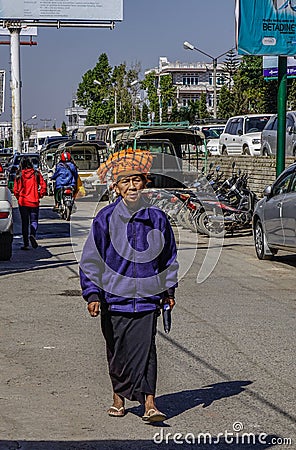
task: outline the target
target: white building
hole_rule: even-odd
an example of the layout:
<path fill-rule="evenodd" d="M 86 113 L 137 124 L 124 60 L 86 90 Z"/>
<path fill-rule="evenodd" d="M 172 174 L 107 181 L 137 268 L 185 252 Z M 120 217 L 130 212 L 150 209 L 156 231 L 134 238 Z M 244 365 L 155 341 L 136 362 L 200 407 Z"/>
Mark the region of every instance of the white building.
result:
<path fill-rule="evenodd" d="M 202 94 L 206 93 L 206 103 L 209 112 L 213 112 L 214 102 L 214 74 L 213 63 L 182 63 L 178 62 L 170 63 L 166 57 L 159 57 L 159 66 L 156 68 L 147 70 L 145 74 L 154 71 L 159 76 L 166 74 L 170 74 L 172 77 L 172 83 L 177 89 L 177 102 L 178 108 L 187 107 L 190 101 L 194 101 L 199 100 Z M 218 63 L 216 70 L 216 77 L 217 99 L 219 96 L 219 91 L 224 83 L 222 74 L 223 68 L 223 64 Z"/>
<path fill-rule="evenodd" d="M 67 125 L 67 129 L 69 133 L 83 126 L 84 126 L 88 111 L 88 110 L 81 107 L 77 105 L 76 100 L 77 99 L 73 99 L 72 102 L 72 106 L 65 109 L 65 116 L 67 117 L 68 121 Z"/>

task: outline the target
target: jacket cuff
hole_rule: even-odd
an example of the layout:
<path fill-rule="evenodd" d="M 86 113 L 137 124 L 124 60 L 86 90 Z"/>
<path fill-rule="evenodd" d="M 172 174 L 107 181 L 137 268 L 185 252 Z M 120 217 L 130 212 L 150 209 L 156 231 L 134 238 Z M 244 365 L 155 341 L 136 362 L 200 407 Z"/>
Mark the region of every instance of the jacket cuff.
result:
<path fill-rule="evenodd" d="M 94 302 L 100 302 L 99 295 L 96 293 L 92 293 L 92 295 L 91 293 L 87 299 L 88 304 L 89 303 Z"/>
<path fill-rule="evenodd" d="M 164 293 L 164 297 L 168 297 L 173 298 L 175 297 L 175 287 L 170 287 L 172 288 L 168 288 Z"/>

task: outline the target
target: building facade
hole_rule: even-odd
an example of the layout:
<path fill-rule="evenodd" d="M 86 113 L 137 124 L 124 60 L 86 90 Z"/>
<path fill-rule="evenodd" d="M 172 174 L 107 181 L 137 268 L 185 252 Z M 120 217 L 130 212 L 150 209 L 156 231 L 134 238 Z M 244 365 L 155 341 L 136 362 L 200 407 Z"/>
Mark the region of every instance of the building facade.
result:
<path fill-rule="evenodd" d="M 70 133 L 79 128 L 83 126 L 84 126 L 88 111 L 88 110 L 81 107 L 77 105 L 76 100 L 77 99 L 73 99 L 72 102 L 72 106 L 65 109 L 65 115 L 67 118 L 67 129 L 68 133 Z"/>
<path fill-rule="evenodd" d="M 172 82 L 176 89 L 176 98 L 178 108 L 184 107 L 188 107 L 190 101 L 200 100 L 202 94 L 206 94 L 206 100 L 207 108 L 210 113 L 213 113 L 214 109 L 215 84 L 214 79 L 214 70 L 213 63 L 184 63 L 178 62 L 170 63 L 166 57 L 159 57 L 159 64 L 157 68 L 147 70 L 145 74 L 154 71 L 159 78 L 161 75 L 170 74 L 172 77 Z M 218 105 L 219 91 L 224 84 L 223 73 L 223 64 L 218 63 L 216 69 L 216 87 L 217 103 Z"/>

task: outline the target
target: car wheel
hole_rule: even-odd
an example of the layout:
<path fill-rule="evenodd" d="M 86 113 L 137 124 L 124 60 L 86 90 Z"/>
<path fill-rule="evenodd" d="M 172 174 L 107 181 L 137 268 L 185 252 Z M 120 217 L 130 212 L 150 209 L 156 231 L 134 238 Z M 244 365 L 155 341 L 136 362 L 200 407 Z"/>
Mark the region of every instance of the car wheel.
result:
<path fill-rule="evenodd" d="M 265 148 L 263 148 L 262 152 L 262 156 L 266 157 L 269 156 L 268 150 Z"/>
<path fill-rule="evenodd" d="M 0 260 L 3 261 L 7 261 L 11 259 L 12 253 L 12 249 L 13 235 L 10 233 L 2 233 L 4 234 L 0 234 Z"/>
<path fill-rule="evenodd" d="M 222 150 L 221 154 L 225 156 L 229 155 L 228 154 L 226 147 L 225 146 Z"/>
<path fill-rule="evenodd" d="M 243 155 L 250 155 L 250 150 L 248 146 L 246 146 L 248 145 L 244 146 L 243 151 Z"/>
<path fill-rule="evenodd" d="M 266 237 L 261 223 L 259 219 L 255 224 L 254 233 L 254 241 L 256 254 L 259 260 L 269 260 L 273 258 L 274 252 L 269 248 L 267 243 L 266 241 Z"/>

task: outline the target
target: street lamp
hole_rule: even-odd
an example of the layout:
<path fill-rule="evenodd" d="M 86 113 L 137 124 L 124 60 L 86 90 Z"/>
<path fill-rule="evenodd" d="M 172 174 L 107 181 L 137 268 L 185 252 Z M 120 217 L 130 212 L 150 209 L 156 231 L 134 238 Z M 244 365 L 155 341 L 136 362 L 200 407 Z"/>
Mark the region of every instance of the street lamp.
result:
<path fill-rule="evenodd" d="M 24 121 L 22 123 L 22 138 L 24 142 L 25 140 L 25 126 L 28 122 L 37 118 L 37 115 L 35 114 L 33 115 Z"/>
<path fill-rule="evenodd" d="M 195 50 L 203 54 L 211 59 L 212 59 L 213 67 L 213 77 L 214 97 L 214 108 L 213 106 L 214 112 L 214 118 L 217 118 L 217 63 L 219 58 L 223 56 L 229 52 L 229 50 L 223 53 L 216 57 L 214 57 L 196 47 L 192 44 L 186 41 L 183 44 L 184 49 L 191 50 Z"/>
<path fill-rule="evenodd" d="M 117 90 L 115 85 L 114 88 L 114 124 L 117 124 Z M 94 81 L 93 79 L 93 84 L 97 85 L 101 85 L 101 82 L 95 79 Z"/>

